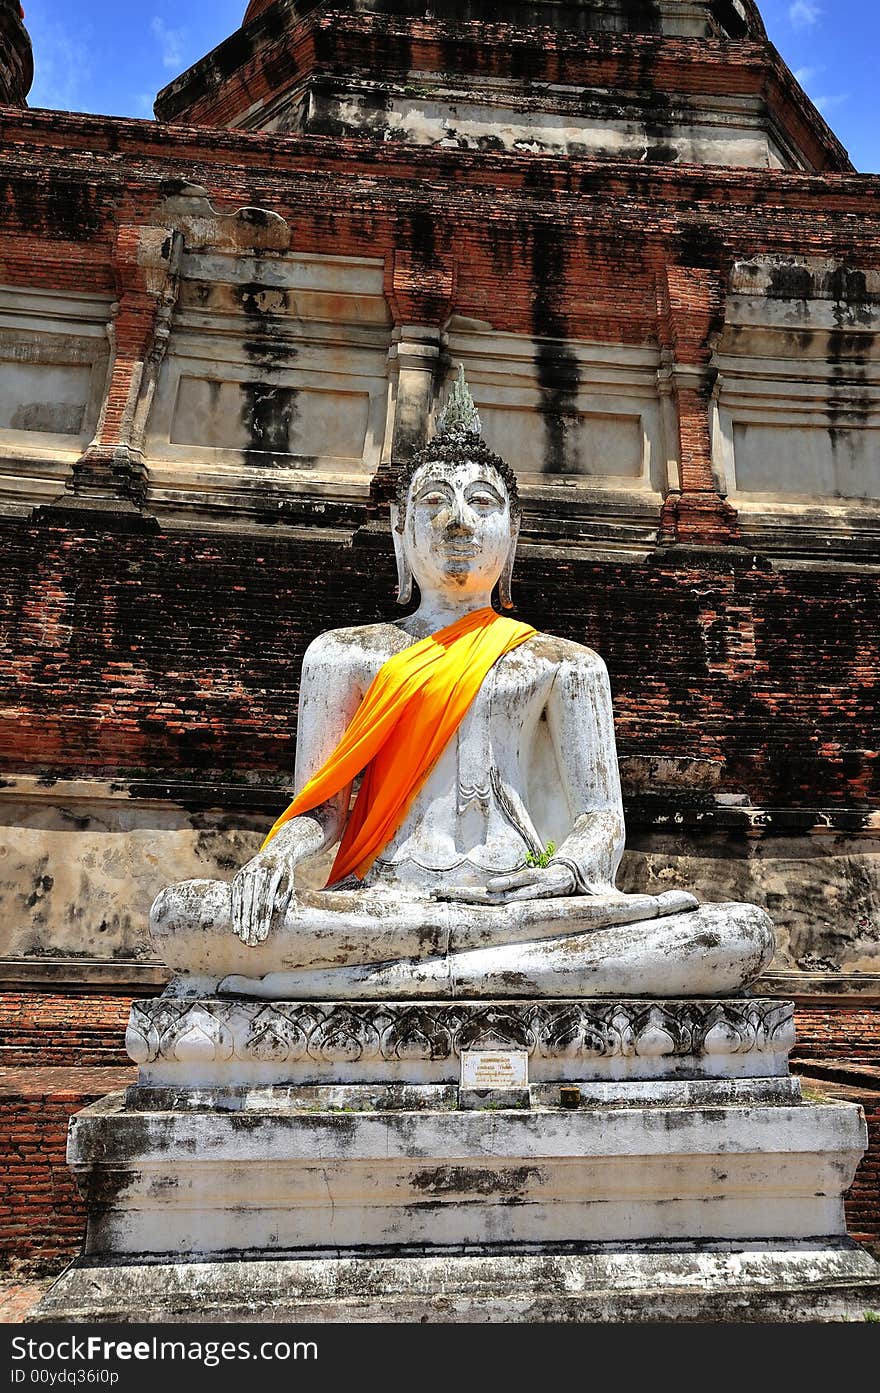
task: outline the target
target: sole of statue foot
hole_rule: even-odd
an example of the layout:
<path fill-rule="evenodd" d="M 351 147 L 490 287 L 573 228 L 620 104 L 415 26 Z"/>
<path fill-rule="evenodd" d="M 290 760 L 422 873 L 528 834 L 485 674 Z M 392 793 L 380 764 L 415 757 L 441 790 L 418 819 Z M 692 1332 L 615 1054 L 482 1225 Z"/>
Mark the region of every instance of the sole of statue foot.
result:
<path fill-rule="evenodd" d="M 610 922 L 620 922 L 616 916 L 620 914 L 638 914 L 642 917 L 654 917 L 643 913 L 643 907 L 655 905 L 658 916 L 699 908 L 699 900 L 687 891 L 673 890 L 655 896 L 614 891 L 609 893 L 586 896 L 569 896 L 564 898 L 573 899 L 586 908 L 592 907 L 597 915 Z M 542 896 L 539 892 L 528 899 L 508 899 L 502 894 L 491 894 L 485 887 L 451 887 L 447 889 L 434 888 L 430 897 L 434 902 L 472 905 L 490 908 L 502 908 L 511 903 L 539 903 L 543 900 L 558 900 L 560 896 Z"/>

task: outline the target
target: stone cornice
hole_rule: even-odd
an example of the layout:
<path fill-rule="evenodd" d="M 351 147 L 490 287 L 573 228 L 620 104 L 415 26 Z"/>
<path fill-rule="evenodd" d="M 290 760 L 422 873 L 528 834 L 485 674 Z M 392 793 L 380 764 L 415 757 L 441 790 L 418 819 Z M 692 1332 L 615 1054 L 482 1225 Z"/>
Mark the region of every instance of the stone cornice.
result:
<path fill-rule="evenodd" d="M 291 173 L 313 182 L 331 174 L 335 185 L 361 183 L 365 193 L 377 186 L 415 199 L 438 192 L 424 187 L 433 178 L 444 185 L 450 201 L 469 195 L 468 179 L 481 186 L 487 178 L 495 183 L 493 198 L 503 201 L 552 202 L 569 197 L 583 204 L 592 197 L 604 205 L 611 199 L 649 202 L 656 209 L 658 198 L 675 207 L 702 202 L 714 210 L 724 199 L 726 216 L 739 195 L 744 206 L 760 201 L 765 237 L 768 209 L 819 206 L 830 214 L 850 212 L 880 218 L 880 175 L 846 171 L 830 174 L 693 165 L 666 166 L 527 153 L 515 154 L 415 146 L 377 148 L 372 140 L 284 136 L 216 129 L 207 143 L 204 128 L 77 113 L 0 112 L 6 174 L 45 182 L 46 165 L 78 175 L 102 190 L 154 188 L 158 179 L 185 168 L 208 178 L 213 167 L 223 172 L 215 195 L 241 201 L 257 174 L 281 201 Z M 34 159 L 35 140 L 39 140 L 39 160 Z"/>

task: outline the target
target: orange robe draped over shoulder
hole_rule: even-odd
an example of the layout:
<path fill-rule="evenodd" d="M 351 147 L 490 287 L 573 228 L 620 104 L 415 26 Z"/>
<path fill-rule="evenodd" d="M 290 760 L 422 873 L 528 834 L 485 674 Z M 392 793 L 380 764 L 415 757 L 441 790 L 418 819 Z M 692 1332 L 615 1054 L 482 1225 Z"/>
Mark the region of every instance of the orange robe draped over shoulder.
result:
<path fill-rule="evenodd" d="M 413 801 L 451 737 L 457 729 L 491 668 L 499 659 L 534 635 L 536 630 L 487 608 L 467 614 L 464 618 L 396 654 L 383 665 L 334 751 L 275 823 L 263 843 L 264 849 L 283 825 L 295 817 L 309 811 L 347 787 L 362 770 L 364 775 L 358 797 L 350 813 L 328 882 L 332 885 L 353 873 L 361 879 L 401 826 Z"/>

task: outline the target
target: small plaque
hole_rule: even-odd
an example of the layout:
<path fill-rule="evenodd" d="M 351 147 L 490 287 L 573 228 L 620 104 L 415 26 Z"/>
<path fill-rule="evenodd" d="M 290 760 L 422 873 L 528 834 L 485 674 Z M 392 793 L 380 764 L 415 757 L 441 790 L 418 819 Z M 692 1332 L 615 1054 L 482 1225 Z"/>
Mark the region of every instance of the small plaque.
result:
<path fill-rule="evenodd" d="M 468 1090 L 494 1090 L 523 1089 L 528 1087 L 528 1052 L 524 1050 L 499 1050 L 462 1050 L 461 1055 L 461 1088 Z"/>

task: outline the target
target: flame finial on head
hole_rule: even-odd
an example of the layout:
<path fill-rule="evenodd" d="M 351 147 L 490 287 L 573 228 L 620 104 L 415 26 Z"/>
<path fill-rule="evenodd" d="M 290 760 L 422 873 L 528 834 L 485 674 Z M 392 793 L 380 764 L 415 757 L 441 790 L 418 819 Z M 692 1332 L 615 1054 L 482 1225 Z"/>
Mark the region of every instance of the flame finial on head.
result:
<path fill-rule="evenodd" d="M 460 364 L 457 376 L 447 399 L 438 417 L 434 439 L 452 435 L 475 434 L 480 437 L 482 433 L 482 423 L 466 381 L 464 366 Z"/>

